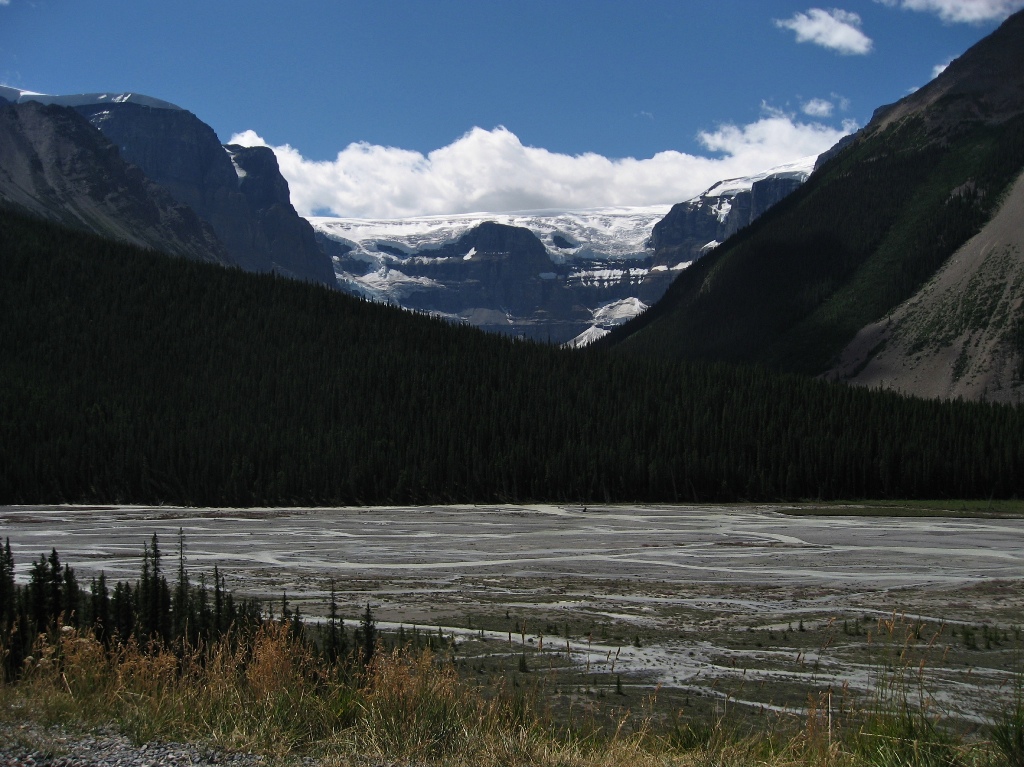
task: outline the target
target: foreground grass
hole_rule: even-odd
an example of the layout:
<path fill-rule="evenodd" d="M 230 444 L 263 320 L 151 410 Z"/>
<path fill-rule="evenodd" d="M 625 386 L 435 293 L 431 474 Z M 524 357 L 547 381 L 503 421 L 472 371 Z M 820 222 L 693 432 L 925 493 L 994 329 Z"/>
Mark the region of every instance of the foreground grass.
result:
<path fill-rule="evenodd" d="M 66 628 L 54 639 L 42 638 L 20 681 L 0 686 L 0 722 L 30 722 L 85 727 L 113 725 L 140 742 L 159 740 L 193 741 L 221 749 L 255 751 L 279 759 L 308 754 L 326 765 L 378 763 L 488 767 L 519 765 L 574 767 L 685 765 L 962 765 L 966 767 L 1022 763 L 1020 695 L 1015 715 L 1005 717 L 1002 742 L 966 738 L 947 733 L 925 707 L 912 704 L 903 687 L 878 704 L 833 723 L 822 698 L 809 699 L 806 713 L 783 731 L 742 733 L 721 720 L 699 725 L 623 715 L 611 730 L 582 722 L 555 724 L 536 692 L 517 687 L 486 694 L 462 681 L 449 661 L 428 651 L 379 653 L 368 667 L 326 664 L 307 643 L 296 641 L 283 626 L 268 623 L 247 640 L 229 637 L 212 645 L 175 651 L 158 646 L 144 648 L 133 642 L 109 650 L 93 638 Z"/>

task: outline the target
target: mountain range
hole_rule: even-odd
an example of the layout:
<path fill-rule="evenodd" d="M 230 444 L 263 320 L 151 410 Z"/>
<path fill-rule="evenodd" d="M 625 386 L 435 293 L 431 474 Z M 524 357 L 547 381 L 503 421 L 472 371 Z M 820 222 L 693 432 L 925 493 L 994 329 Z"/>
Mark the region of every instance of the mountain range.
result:
<path fill-rule="evenodd" d="M 296 214 L 272 153 L 224 145 L 197 117 L 170 104 L 131 95 L 42 98 L 5 89 L 0 123 L 0 503 L 168 503 L 267 506 L 495 502 L 693 502 L 796 499 L 1019 497 L 1024 490 L 1024 408 L 994 402 L 924 401 L 877 387 L 946 398 L 1018 400 L 1024 343 L 1021 248 L 1024 153 L 1024 14 L 1016 14 L 922 90 L 879 112 L 863 130 L 807 167 L 715 187 L 653 220 L 640 215 L 554 214 L 395 223 L 309 222 Z M 384 267 L 423 287 L 400 297 L 423 302 L 415 313 L 342 293 L 338 272 L 368 284 Z M 568 339 L 598 335 L 618 318 L 636 316 L 581 350 L 512 339 L 510 334 L 538 337 L 545 313 Z M 645 312 L 638 291 L 658 278 L 671 285 Z M 572 281 L 598 263 L 636 276 Z M 504 335 L 482 332 L 468 322 L 500 324 L 484 307 L 505 317 Z M 628 242 L 614 251 L 601 232 L 628 231 Z M 429 303 L 439 296 L 455 303 L 441 312 Z"/>
<path fill-rule="evenodd" d="M 807 177 L 814 158 L 747 179 L 732 179 L 669 211 L 669 206 L 426 217 L 383 221 L 312 217 L 312 228 L 291 206 L 288 187 L 270 148 L 222 145 L 212 129 L 191 113 L 171 103 L 143 95 L 103 93 L 54 96 L 2 87 L 5 148 L 0 157 L 0 198 L 18 209 L 164 252 L 338 287 L 343 291 L 510 335 L 577 345 L 588 343 L 657 302 L 676 274 L 730 233 L 742 228 Z"/>
<path fill-rule="evenodd" d="M 876 112 L 869 124 L 826 153 L 746 178 L 721 181 L 691 200 L 659 208 L 451 215 L 384 221 L 298 216 L 271 149 L 222 144 L 211 128 L 185 109 L 145 95 L 108 93 L 50 96 L 0 86 L 0 202 L 9 208 L 125 242 L 192 259 L 295 278 L 503 334 L 576 346 L 592 343 L 620 354 L 744 363 L 929 397 L 1019 401 L 1024 393 L 1024 269 L 1021 258 L 1024 190 L 1024 11 L 966 52 L 927 86 Z"/>
<path fill-rule="evenodd" d="M 592 342 L 656 302 L 679 272 L 795 190 L 810 175 L 816 158 L 811 157 L 752 176 L 721 181 L 693 199 L 672 206 L 436 216 L 390 220 L 374 220 L 321 217 L 310 219 L 327 251 L 332 254 L 339 283 L 351 292 L 474 325 L 488 330 L 578 346 Z M 474 229 L 485 224 L 527 230 L 532 236 L 513 236 L 507 241 L 488 245 L 499 250 L 480 249 Z M 482 260 L 503 265 L 500 271 L 480 271 Z"/>
<path fill-rule="evenodd" d="M 869 124 L 828 153 L 805 184 L 760 219 L 680 274 L 661 302 L 601 342 L 624 353 L 748 363 L 923 396 L 1020 402 L 1024 392 L 1024 289 L 1022 178 L 1024 167 L 1024 12 L 1019 12 L 953 62 L 934 81 L 895 104 L 877 109 Z"/>

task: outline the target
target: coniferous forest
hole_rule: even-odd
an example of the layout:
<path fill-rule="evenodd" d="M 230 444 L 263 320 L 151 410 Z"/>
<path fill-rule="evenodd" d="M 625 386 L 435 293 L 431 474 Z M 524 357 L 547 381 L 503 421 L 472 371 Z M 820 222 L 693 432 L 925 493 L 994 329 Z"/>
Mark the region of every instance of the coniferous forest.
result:
<path fill-rule="evenodd" d="M 1014 497 L 1024 489 L 1024 410 L 981 403 L 923 401 L 719 363 L 684 363 L 569 350 L 499 337 L 274 276 L 255 275 L 155 254 L 2 211 L 0 226 L 0 503 L 125 502 L 203 505 L 379 504 L 554 501 L 703 501 L 906 497 Z"/>
<path fill-rule="evenodd" d="M 140 575 L 136 582 L 122 581 L 109 585 L 103 572 L 86 584 L 80 583 L 73 568 L 62 563 L 56 548 L 32 563 L 28 581 L 23 585 L 15 582 L 15 563 L 9 540 L 0 545 L 0 665 L 0 683 L 17 679 L 30 665 L 25 661 L 38 647 L 41 635 L 52 643 L 60 631 L 76 631 L 78 636 L 92 636 L 111 651 L 133 642 L 142 649 L 170 648 L 179 654 L 226 640 L 239 644 L 250 642 L 257 631 L 276 621 L 285 628 L 293 640 L 309 642 L 329 663 L 349 666 L 366 665 L 384 642 L 379 635 L 369 604 L 350 641 L 332 589 L 326 620 L 308 626 L 297 608 L 290 608 L 286 592 L 282 596 L 276 617 L 272 604 L 266 608 L 256 599 L 238 598 L 224 585 L 223 574 L 215 567 L 210 585 L 203 574 L 194 581 L 185 565 L 183 536 L 179 536 L 178 549 L 170 566 L 155 533 L 141 551 Z M 411 649 L 419 649 L 418 634 Z"/>

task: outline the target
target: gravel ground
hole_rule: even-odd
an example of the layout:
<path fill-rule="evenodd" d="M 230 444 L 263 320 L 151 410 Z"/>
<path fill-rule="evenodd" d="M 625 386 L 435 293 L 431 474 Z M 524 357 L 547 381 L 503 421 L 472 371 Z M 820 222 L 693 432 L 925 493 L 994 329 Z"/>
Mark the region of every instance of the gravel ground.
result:
<path fill-rule="evenodd" d="M 19 725 L 0 725 L 0 767 L 213 767 L 267 767 L 267 760 L 262 756 L 243 753 L 224 753 L 180 743 L 147 743 L 137 747 L 125 736 L 109 730 L 102 730 L 86 733 L 70 732 L 61 727 L 44 728 L 33 724 Z"/>

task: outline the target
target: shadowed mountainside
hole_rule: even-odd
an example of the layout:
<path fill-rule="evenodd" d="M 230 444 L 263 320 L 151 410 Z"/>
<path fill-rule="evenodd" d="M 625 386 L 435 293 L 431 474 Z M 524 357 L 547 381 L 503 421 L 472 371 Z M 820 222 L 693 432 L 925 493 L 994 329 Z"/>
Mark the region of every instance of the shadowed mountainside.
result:
<path fill-rule="evenodd" d="M 1019 12 L 954 62 L 936 80 L 895 105 L 877 110 L 873 121 L 821 164 L 805 185 L 756 222 L 681 274 L 656 307 L 613 333 L 604 341 L 624 352 L 660 356 L 753 362 L 782 370 L 811 374 L 856 375 L 882 347 L 867 350 L 853 363 L 844 351 L 864 328 L 886 320 L 906 301 L 929 306 L 939 294 L 922 290 L 970 239 L 984 230 L 1008 198 L 1009 189 L 1024 168 L 1024 12 Z M 1010 254 L 1003 267 L 986 266 L 986 291 L 1002 298 L 973 304 L 972 329 L 988 328 L 991 341 L 960 344 L 944 386 L 921 388 L 912 383 L 916 373 L 887 378 L 888 385 L 933 396 L 954 393 L 1014 400 L 1019 397 L 1024 334 L 1019 320 L 1022 297 L 1012 241 L 1001 236 L 997 250 Z M 980 387 L 958 389 L 956 383 L 967 370 L 1003 370 Z M 908 368 L 921 349 L 916 343 L 885 363 L 889 370 Z M 935 327 L 918 340 L 934 348 L 953 341 L 947 332 Z M 961 272 L 957 289 L 967 293 L 975 272 Z M 1020 218 L 1010 215 L 999 230 L 1024 226 Z"/>

